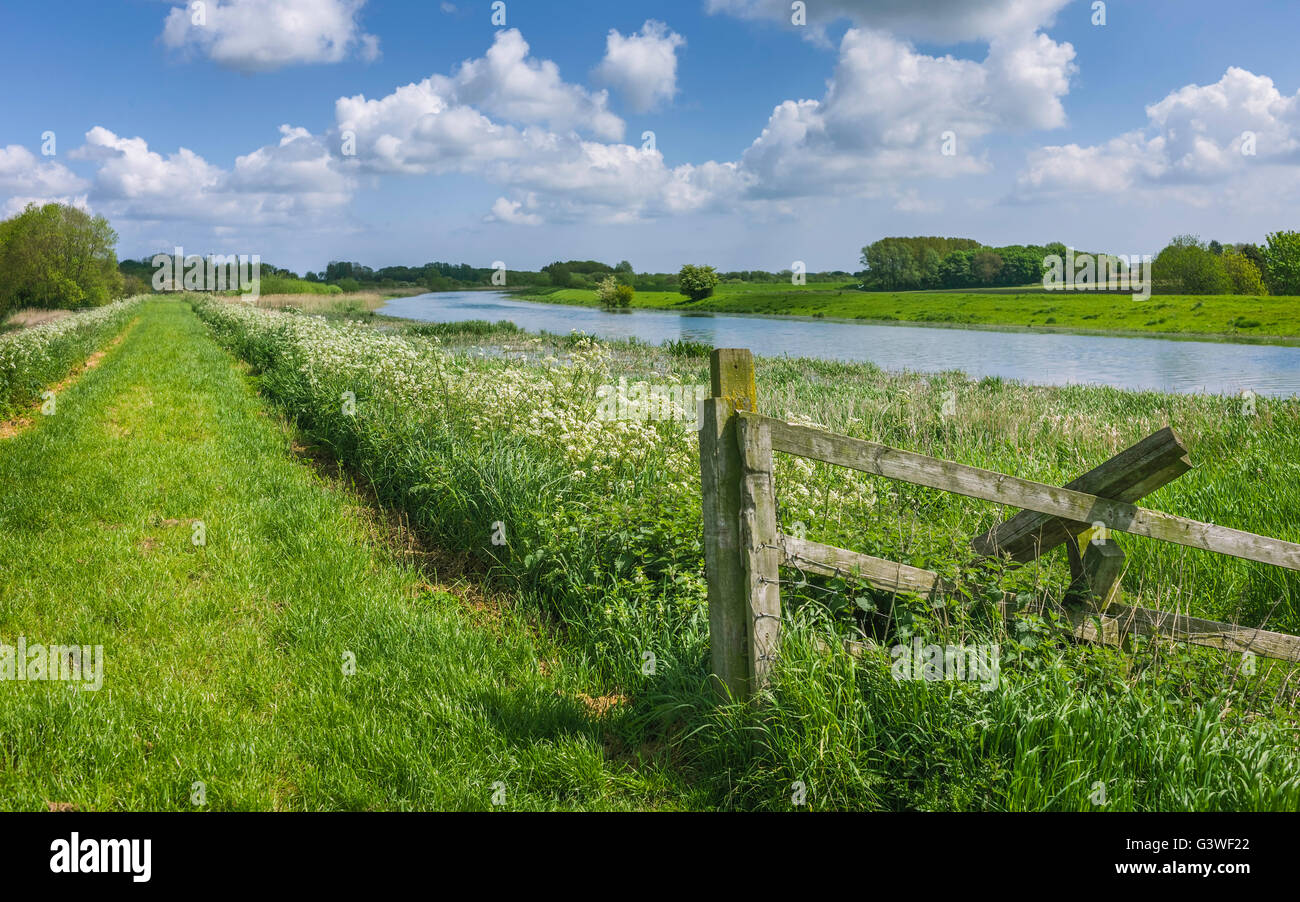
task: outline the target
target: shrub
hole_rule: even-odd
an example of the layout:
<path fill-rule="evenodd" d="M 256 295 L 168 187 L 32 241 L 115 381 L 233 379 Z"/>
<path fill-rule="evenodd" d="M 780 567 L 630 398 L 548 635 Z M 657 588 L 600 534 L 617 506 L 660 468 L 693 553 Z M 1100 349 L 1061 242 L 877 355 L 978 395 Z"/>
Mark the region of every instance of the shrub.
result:
<path fill-rule="evenodd" d="M 1259 268 L 1248 257 L 1230 250 L 1224 253 L 1221 258 L 1223 267 L 1232 283 L 1234 294 L 1260 296 L 1268 293 L 1266 286 Z"/>
<path fill-rule="evenodd" d="M 1284 295 L 1300 295 L 1300 232 L 1292 231 L 1280 231 L 1267 235 L 1267 245 L 1263 252 L 1267 265 L 1268 276 L 1273 293 Z"/>
<path fill-rule="evenodd" d="M 681 269 L 678 275 L 679 292 L 693 300 L 700 300 L 711 296 L 719 282 L 719 277 L 713 266 L 699 266 L 686 264 Z"/>
<path fill-rule="evenodd" d="M 609 275 L 602 279 L 596 289 L 596 294 L 597 298 L 603 306 L 608 308 L 616 306 L 616 301 L 615 294 L 618 284 L 615 276 Z"/>

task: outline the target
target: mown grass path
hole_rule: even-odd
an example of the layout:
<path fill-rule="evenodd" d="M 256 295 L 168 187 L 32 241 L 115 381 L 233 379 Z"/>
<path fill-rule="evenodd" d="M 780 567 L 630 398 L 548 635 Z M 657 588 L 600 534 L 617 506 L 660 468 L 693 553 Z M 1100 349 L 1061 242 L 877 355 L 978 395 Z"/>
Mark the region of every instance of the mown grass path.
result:
<path fill-rule="evenodd" d="M 0 444 L 0 640 L 104 646 L 104 688 L 94 692 L 57 682 L 0 682 L 0 809 L 36 809 L 69 804 L 81 809 L 490 809 L 495 799 L 506 809 L 674 807 L 682 803 L 680 786 L 660 772 L 634 768 L 603 752 L 602 723 L 582 696 L 600 693 L 582 664 L 541 666 L 562 654 L 507 609 L 492 625 L 367 538 L 372 532 L 351 497 L 291 454 L 291 431 L 265 410 L 246 377 L 182 301 L 149 301 L 127 337 L 57 398 L 57 412 Z M 200 520 L 206 544 L 193 543 Z"/>

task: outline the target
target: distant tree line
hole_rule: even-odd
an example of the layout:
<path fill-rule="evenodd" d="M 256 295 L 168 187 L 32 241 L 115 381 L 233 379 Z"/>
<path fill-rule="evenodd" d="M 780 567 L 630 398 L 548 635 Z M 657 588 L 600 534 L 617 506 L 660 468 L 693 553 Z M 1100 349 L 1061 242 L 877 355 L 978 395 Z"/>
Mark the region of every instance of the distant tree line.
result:
<path fill-rule="evenodd" d="M 1058 242 L 1046 245 L 1010 245 L 1002 247 L 985 246 L 972 239 L 931 237 L 890 237 L 881 239 L 862 249 L 861 263 L 867 268 L 862 275 L 862 285 L 869 290 L 934 290 L 985 287 L 1003 287 L 1027 285 L 1042 281 L 1045 258 L 1052 254 L 1066 254 L 1066 246 Z"/>
<path fill-rule="evenodd" d="M 863 289 L 880 291 L 941 290 L 988 287 L 1015 287 L 1041 285 L 1048 256 L 1065 256 L 1068 248 L 1060 241 L 1044 245 L 985 246 L 972 239 L 931 237 L 885 237 L 862 249 L 861 263 L 867 268 L 859 275 Z M 1300 295 L 1300 232 L 1280 231 L 1268 235 L 1266 244 L 1206 242 L 1193 235 L 1177 236 L 1153 258 L 1150 273 L 1155 291 L 1185 294 Z M 1116 256 L 1093 253 L 1093 257 L 1117 261 Z"/>
<path fill-rule="evenodd" d="M 1300 295 L 1300 231 L 1279 231 L 1267 235 L 1263 246 L 1251 243 L 1223 244 L 1216 240 L 1205 242 L 1195 235 L 1178 235 L 1154 258 L 1153 282 L 1157 290 L 1185 294 Z"/>
<path fill-rule="evenodd" d="M 322 271 L 304 273 L 304 280 L 338 285 L 346 292 L 373 288 L 420 287 L 430 290 L 451 290 L 491 286 L 495 269 L 440 262 L 429 263 L 417 267 L 393 266 L 376 269 L 353 262 L 332 261 Z M 679 273 L 637 273 L 629 261 L 624 260 L 614 265 L 592 260 L 553 261 L 537 271 L 507 270 L 505 284 L 509 287 L 600 290 L 611 276 L 615 283 L 642 291 L 679 291 Z M 791 283 L 792 272 L 788 269 L 779 272 L 753 271 L 734 271 L 715 274 L 721 282 Z M 806 273 L 806 282 L 848 282 L 854 280 L 854 274 L 844 271 Z"/>

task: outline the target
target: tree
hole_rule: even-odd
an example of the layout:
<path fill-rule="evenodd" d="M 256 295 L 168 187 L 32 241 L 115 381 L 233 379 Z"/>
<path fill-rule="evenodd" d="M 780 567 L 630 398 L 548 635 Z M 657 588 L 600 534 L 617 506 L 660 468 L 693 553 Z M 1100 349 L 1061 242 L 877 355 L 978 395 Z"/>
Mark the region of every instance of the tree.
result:
<path fill-rule="evenodd" d="M 1181 235 L 1175 237 L 1168 246 L 1159 253 L 1153 263 L 1153 275 L 1167 287 L 1171 287 L 1182 293 L 1195 295 L 1224 294 L 1231 292 L 1233 285 L 1221 258 L 1211 253 L 1207 245 L 1194 235 Z"/>
<path fill-rule="evenodd" d="M 1003 264 L 1001 256 L 989 248 L 985 248 L 975 253 L 971 261 L 971 272 L 979 282 L 985 285 L 992 285 L 998 278 L 1002 270 Z"/>
<path fill-rule="evenodd" d="M 1267 285 L 1269 281 L 1267 265 L 1267 261 L 1262 248 L 1255 244 L 1251 243 L 1243 243 L 1235 246 L 1236 250 L 1248 259 L 1256 266 Z"/>
<path fill-rule="evenodd" d="M 1266 261 L 1269 286 L 1274 294 L 1287 295 L 1300 295 L 1300 232 L 1292 231 L 1279 231 L 1268 235 L 1263 254 Z"/>
<path fill-rule="evenodd" d="M 572 279 L 572 272 L 568 266 L 558 261 L 543 267 L 542 272 L 548 273 L 553 285 L 560 288 L 565 288 L 570 287 Z"/>
<path fill-rule="evenodd" d="M 943 259 L 937 250 L 931 247 L 925 247 L 921 253 L 919 269 L 921 288 L 937 288 L 942 285 L 941 270 Z"/>
<path fill-rule="evenodd" d="M 700 300 L 711 296 L 719 281 L 719 277 L 713 266 L 699 266 L 687 264 L 682 266 L 678 276 L 679 293 L 693 300 Z"/>
<path fill-rule="evenodd" d="M 67 205 L 51 203 L 43 206 L 29 205 L 17 216 L 0 223 L 0 312 L 19 306 L 52 307 L 77 307 L 102 305 L 123 294 L 124 282 L 114 250 L 118 235 L 102 216 L 92 217 L 84 211 Z"/>
<path fill-rule="evenodd" d="M 957 288 L 970 286 L 972 280 L 971 271 L 971 260 L 973 256 L 973 252 L 969 250 L 959 250 L 946 255 L 940 267 L 941 288 Z"/>
<path fill-rule="evenodd" d="M 1233 294 L 1260 296 L 1268 293 L 1261 271 L 1246 255 L 1227 249 L 1221 258 L 1225 270 L 1233 286 Z"/>
<path fill-rule="evenodd" d="M 998 255 L 1002 258 L 1003 264 L 999 280 L 1000 284 L 1017 286 L 1041 283 L 1043 272 L 1044 258 L 1051 252 L 1041 247 L 1010 246 L 997 249 Z"/>
<path fill-rule="evenodd" d="M 604 307 L 608 308 L 617 306 L 617 291 L 619 284 L 615 276 L 611 274 L 602 279 L 597 287 L 596 292 L 597 298 Z"/>
<path fill-rule="evenodd" d="M 921 282 L 921 274 L 917 261 L 912 252 L 902 239 L 887 238 L 878 241 L 862 249 L 861 262 L 868 267 L 870 280 L 877 287 L 887 290 L 896 290 L 915 287 Z"/>

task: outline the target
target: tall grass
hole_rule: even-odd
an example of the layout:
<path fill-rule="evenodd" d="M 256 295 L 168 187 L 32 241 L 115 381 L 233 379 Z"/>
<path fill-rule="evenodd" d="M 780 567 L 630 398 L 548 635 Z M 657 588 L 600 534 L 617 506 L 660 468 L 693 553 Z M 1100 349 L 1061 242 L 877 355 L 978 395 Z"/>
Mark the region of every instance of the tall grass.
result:
<path fill-rule="evenodd" d="M 335 295 L 343 293 L 343 289 L 336 285 L 324 283 L 273 275 L 267 275 L 260 278 L 259 290 L 262 295 Z"/>
<path fill-rule="evenodd" d="M 789 809 L 796 780 L 808 788 L 807 804 L 821 808 L 1045 809 L 1300 808 L 1292 670 L 1264 663 L 1246 673 L 1237 657 L 1140 641 L 1127 652 L 1064 643 L 1054 628 L 1069 573 L 1057 558 L 1013 571 L 973 560 L 965 539 L 1011 513 L 991 505 L 780 456 L 776 473 L 782 524 L 817 539 L 942 571 L 962 589 L 943 607 L 837 580 L 784 573 L 789 626 L 773 688 L 762 707 L 716 706 L 707 690 L 707 635 L 695 434 L 676 421 L 602 422 L 596 413 L 597 388 L 624 377 L 662 383 L 707 381 L 706 360 L 633 344 L 611 347 L 580 338 L 510 337 L 510 354 L 483 357 L 474 328 L 438 341 L 201 301 L 196 308 L 220 340 L 259 369 L 262 388 L 436 543 L 473 552 L 594 658 L 634 701 L 618 723 L 627 747 L 668 749 L 721 807 Z M 1300 459 L 1300 401 L 1262 401 L 1248 418 L 1233 399 L 1076 388 L 1039 388 L 995 380 L 885 373 L 870 366 L 785 359 L 759 361 L 760 404 L 766 412 L 1058 485 L 1170 421 L 1180 430 L 1202 465 L 1148 501 L 1160 509 L 1292 539 L 1300 539 L 1300 498 L 1293 461 Z M 1284 628 L 1300 626 L 1300 586 L 1294 574 L 1125 536 L 1131 564 L 1124 591 L 1139 603 Z M 888 648 L 917 636 L 929 642 L 1000 646 L 1003 670 L 998 688 L 988 693 L 968 683 L 894 680 Z M 1007 588 L 1033 602 L 1009 628 L 994 617 L 989 599 Z M 844 637 L 867 643 L 861 658 L 834 651 Z"/>
<path fill-rule="evenodd" d="M 19 407 L 36 399 L 46 387 L 67 375 L 76 364 L 87 357 L 110 337 L 122 329 L 136 310 L 141 298 L 131 298 L 61 318 L 12 333 L 0 335 L 0 420 L 5 419 Z"/>

